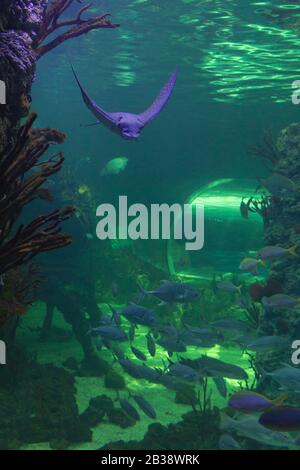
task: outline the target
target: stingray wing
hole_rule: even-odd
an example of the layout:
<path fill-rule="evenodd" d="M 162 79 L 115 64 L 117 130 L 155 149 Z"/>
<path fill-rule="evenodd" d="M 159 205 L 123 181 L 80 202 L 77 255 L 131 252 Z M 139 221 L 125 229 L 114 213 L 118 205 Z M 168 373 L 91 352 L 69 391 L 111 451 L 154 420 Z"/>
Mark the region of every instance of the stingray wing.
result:
<path fill-rule="evenodd" d="M 162 89 L 157 97 L 151 106 L 144 112 L 139 115 L 139 119 L 140 118 L 144 124 L 146 124 L 153 120 L 162 110 L 167 103 L 172 93 L 176 83 L 178 74 L 178 69 L 176 68 L 172 74 L 168 81 Z"/>
<path fill-rule="evenodd" d="M 72 68 L 73 73 L 81 92 L 84 102 L 89 110 L 93 113 L 100 122 L 111 129 L 113 127 L 117 124 L 119 113 L 109 113 L 100 108 L 97 104 L 88 94 L 81 84 L 77 76 L 73 67 Z"/>

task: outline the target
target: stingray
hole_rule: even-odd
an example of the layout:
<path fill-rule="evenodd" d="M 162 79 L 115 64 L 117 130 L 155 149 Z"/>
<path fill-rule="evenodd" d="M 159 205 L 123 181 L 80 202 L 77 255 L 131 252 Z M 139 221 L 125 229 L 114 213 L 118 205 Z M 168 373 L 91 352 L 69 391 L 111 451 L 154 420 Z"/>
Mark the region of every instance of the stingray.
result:
<path fill-rule="evenodd" d="M 72 66 L 73 72 L 81 92 L 84 102 L 89 110 L 95 115 L 98 120 L 96 123 L 90 125 L 104 124 L 105 126 L 125 139 L 138 139 L 143 128 L 150 122 L 158 116 L 167 103 L 176 84 L 178 72 L 176 68 L 169 79 L 151 106 L 145 111 L 140 114 L 135 114 L 124 112 L 108 112 L 101 108 L 88 94 L 81 84 Z"/>

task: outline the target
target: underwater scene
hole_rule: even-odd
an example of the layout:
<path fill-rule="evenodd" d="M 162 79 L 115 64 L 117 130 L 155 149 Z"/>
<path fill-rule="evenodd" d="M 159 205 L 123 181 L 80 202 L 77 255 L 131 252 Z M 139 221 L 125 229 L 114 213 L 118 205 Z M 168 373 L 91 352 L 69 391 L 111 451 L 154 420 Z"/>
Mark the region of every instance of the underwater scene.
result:
<path fill-rule="evenodd" d="M 94 0 L 0 0 L 0 450 L 97 450 L 106 451 L 155 450 L 159 451 L 182 450 L 300 450 L 300 98 L 300 0 Z"/>

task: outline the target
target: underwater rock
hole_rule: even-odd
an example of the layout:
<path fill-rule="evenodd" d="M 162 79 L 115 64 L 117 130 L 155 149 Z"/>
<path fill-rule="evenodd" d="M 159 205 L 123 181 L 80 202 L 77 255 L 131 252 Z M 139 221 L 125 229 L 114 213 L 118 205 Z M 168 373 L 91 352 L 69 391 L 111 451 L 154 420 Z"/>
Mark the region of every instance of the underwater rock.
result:
<path fill-rule="evenodd" d="M 105 379 L 105 383 L 104 381 L 105 387 L 112 389 L 121 390 L 122 390 L 126 388 L 126 383 L 123 377 L 119 374 L 112 370 L 111 370 L 106 374 Z"/>
<path fill-rule="evenodd" d="M 185 385 L 180 389 L 176 391 L 175 402 L 175 403 L 180 404 L 189 405 L 191 406 L 196 404 L 197 403 L 197 399 L 196 395 L 195 390 L 193 387 Z"/>
<path fill-rule="evenodd" d="M 149 426 L 146 435 L 142 441 L 132 441 L 126 442 L 120 441 L 107 444 L 100 450 L 165 450 L 176 450 L 180 449 L 199 450 L 205 449 L 210 450 L 218 449 L 218 442 L 220 437 L 219 424 L 219 411 L 215 409 L 204 413 L 195 413 L 193 412 L 185 414 L 181 422 L 164 426 L 159 423 L 154 423 Z"/>
<path fill-rule="evenodd" d="M 100 395 L 100 396 L 92 398 L 89 403 L 89 406 L 99 411 L 104 411 L 107 413 L 115 407 L 111 398 L 105 395 Z"/>
<path fill-rule="evenodd" d="M 92 436 L 90 428 L 80 421 L 76 399 L 76 392 L 74 378 L 65 370 L 51 364 L 41 365 L 34 362 L 23 361 L 20 366 L 11 362 L 11 367 L 6 367 L 5 375 L 0 377 L 1 382 L 0 403 L 0 449 L 6 449 L 13 446 L 18 447 L 25 444 L 41 442 L 63 442 L 65 446 L 80 442 L 85 442 L 91 440 Z"/>
<path fill-rule="evenodd" d="M 111 423 L 116 425 L 122 428 L 127 428 L 135 425 L 136 421 L 134 420 L 129 416 L 120 408 L 115 408 L 108 411 L 107 415 L 110 422 Z"/>
<path fill-rule="evenodd" d="M 68 357 L 63 363 L 63 366 L 71 370 L 77 371 L 79 367 L 79 362 L 76 358 L 72 357 Z"/>
<path fill-rule="evenodd" d="M 109 363 L 99 357 L 95 354 L 85 358 L 82 362 L 80 369 L 78 373 L 78 376 L 85 377 L 93 376 L 98 377 L 103 376 L 109 372 L 110 368 L 110 367 Z"/>
<path fill-rule="evenodd" d="M 94 427 L 102 421 L 106 413 L 104 409 L 101 410 L 96 408 L 92 406 L 89 406 L 80 416 L 80 420 L 83 425 L 89 428 L 93 428 Z"/>

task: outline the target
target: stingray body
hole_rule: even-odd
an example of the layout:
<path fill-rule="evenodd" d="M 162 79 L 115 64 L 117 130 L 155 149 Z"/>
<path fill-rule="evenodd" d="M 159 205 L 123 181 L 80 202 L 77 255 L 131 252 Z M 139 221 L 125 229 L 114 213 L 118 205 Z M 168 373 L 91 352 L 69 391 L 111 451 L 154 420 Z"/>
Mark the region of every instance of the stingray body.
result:
<path fill-rule="evenodd" d="M 168 81 L 162 89 L 153 103 L 147 110 L 140 114 L 135 114 L 123 112 L 108 112 L 101 108 L 88 94 L 80 82 L 72 66 L 73 72 L 81 92 L 84 102 L 89 110 L 94 114 L 98 120 L 96 124 L 102 123 L 108 128 L 118 134 L 123 138 L 128 139 L 137 139 L 144 127 L 156 117 L 160 113 L 167 103 L 171 95 L 176 83 L 178 74 L 177 69 L 173 72 Z"/>

